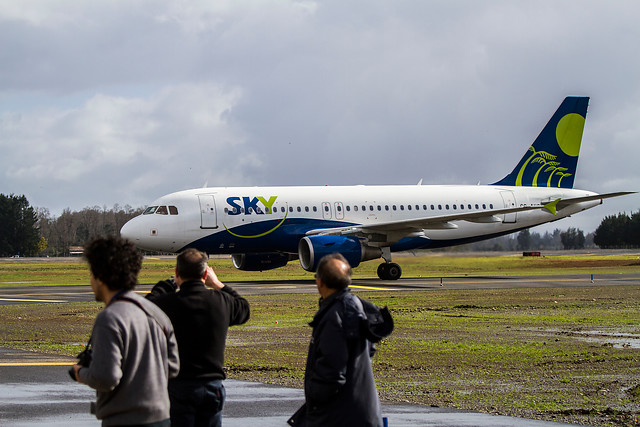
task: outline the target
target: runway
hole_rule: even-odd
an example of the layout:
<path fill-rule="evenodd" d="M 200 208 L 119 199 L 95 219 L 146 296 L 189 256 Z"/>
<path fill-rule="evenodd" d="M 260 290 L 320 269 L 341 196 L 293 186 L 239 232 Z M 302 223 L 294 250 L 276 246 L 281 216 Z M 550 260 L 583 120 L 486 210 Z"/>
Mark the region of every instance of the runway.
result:
<path fill-rule="evenodd" d="M 548 287 L 605 286 L 615 285 L 619 286 L 640 284 L 640 273 L 610 273 L 593 275 L 589 274 L 518 276 L 451 277 L 408 278 L 395 281 L 385 281 L 377 279 L 355 279 L 351 286 L 355 292 L 378 291 L 405 291 L 493 289 Z M 70 285 L 68 286 L 28 286 L 0 287 L 0 305 L 46 303 L 83 302 L 95 300 L 89 285 Z M 225 282 L 243 295 L 257 295 L 299 293 L 317 293 L 315 281 L 309 280 L 297 281 L 281 281 Z M 149 292 L 153 284 L 141 284 L 135 290 L 142 294 Z"/>

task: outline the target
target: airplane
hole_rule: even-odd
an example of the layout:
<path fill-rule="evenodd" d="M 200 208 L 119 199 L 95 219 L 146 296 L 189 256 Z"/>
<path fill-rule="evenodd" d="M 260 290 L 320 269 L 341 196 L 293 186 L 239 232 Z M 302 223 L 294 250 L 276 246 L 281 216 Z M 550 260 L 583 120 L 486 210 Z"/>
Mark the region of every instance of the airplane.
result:
<path fill-rule="evenodd" d="M 417 185 L 353 186 L 214 187 L 185 190 L 166 195 L 156 200 L 140 215 L 130 220 L 121 228 L 121 235 L 145 250 L 177 253 L 189 247 L 211 254 L 231 254 L 234 267 L 241 270 L 260 271 L 282 267 L 298 258 L 303 269 L 313 273 L 323 255 L 340 252 L 354 268 L 364 261 L 382 258 L 376 274 L 382 280 L 398 280 L 402 273 L 401 267 L 392 261 L 392 252 L 446 247 L 493 238 L 564 218 L 599 205 L 604 199 L 635 193 L 625 192 L 602 194 L 573 188 L 589 97 L 566 97 L 511 173 L 491 185 L 422 185 L 421 180 Z"/>

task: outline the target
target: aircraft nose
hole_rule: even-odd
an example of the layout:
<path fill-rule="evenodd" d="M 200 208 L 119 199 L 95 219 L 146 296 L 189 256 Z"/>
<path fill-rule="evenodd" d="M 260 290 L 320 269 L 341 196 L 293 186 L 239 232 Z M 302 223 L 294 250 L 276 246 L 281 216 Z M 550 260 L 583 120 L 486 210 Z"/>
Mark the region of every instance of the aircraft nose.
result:
<path fill-rule="evenodd" d="M 135 221 L 136 219 L 134 218 L 125 223 L 121 229 L 120 232 L 121 237 L 129 240 L 135 243 L 139 242 L 141 237 L 139 227 L 136 227 Z"/>
<path fill-rule="evenodd" d="M 153 215 L 149 215 L 143 216 L 141 215 L 130 220 L 121 227 L 120 236 L 132 242 L 138 249 L 154 251 L 175 251 L 184 245 L 182 241 L 178 241 L 171 234 L 171 230 L 170 225 L 164 224 L 164 238 L 160 237 L 159 228 L 162 224 L 158 222 L 158 218 Z M 161 217 L 161 220 L 167 218 Z"/>

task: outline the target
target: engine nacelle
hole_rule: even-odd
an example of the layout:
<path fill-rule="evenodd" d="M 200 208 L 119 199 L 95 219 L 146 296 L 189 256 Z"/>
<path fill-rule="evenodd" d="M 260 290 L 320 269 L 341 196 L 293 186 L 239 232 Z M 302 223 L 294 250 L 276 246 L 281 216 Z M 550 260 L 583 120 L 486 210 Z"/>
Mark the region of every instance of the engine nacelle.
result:
<path fill-rule="evenodd" d="M 334 253 L 338 253 L 342 254 L 353 268 L 357 267 L 362 261 L 378 258 L 381 256 L 381 249 L 362 245 L 359 239 L 351 237 L 336 236 L 330 235 L 319 235 L 305 237 L 300 240 L 298 251 L 301 267 L 308 271 L 316 271 L 318 263 L 323 256 Z"/>
<path fill-rule="evenodd" d="M 269 270 L 282 267 L 286 265 L 290 259 L 288 254 L 278 253 L 254 253 L 232 254 L 232 261 L 235 268 L 244 271 L 260 271 Z"/>

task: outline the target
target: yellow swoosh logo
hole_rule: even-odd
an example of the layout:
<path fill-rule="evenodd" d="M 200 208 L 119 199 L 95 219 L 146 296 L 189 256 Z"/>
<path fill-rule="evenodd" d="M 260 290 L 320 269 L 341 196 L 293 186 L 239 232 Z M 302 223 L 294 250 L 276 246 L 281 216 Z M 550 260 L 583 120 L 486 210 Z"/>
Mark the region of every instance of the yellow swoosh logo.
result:
<path fill-rule="evenodd" d="M 257 238 L 262 237 L 273 232 L 283 224 L 287 217 L 289 212 L 288 206 L 287 205 L 286 213 L 283 219 L 274 227 L 266 232 L 254 235 L 243 235 L 237 234 L 228 229 L 224 223 L 223 224 L 224 227 L 227 232 L 236 237 L 241 238 Z"/>

